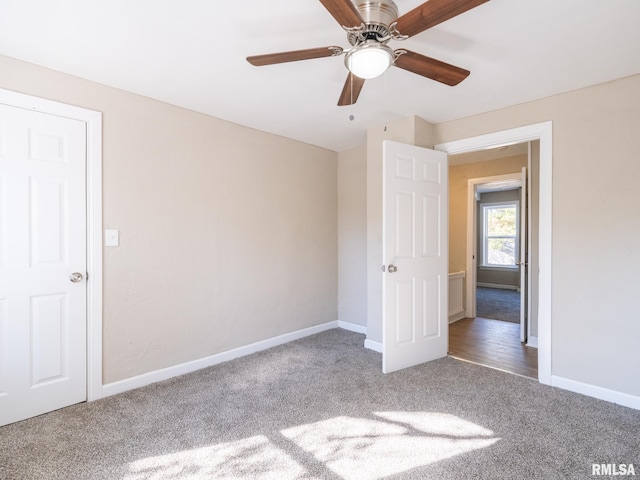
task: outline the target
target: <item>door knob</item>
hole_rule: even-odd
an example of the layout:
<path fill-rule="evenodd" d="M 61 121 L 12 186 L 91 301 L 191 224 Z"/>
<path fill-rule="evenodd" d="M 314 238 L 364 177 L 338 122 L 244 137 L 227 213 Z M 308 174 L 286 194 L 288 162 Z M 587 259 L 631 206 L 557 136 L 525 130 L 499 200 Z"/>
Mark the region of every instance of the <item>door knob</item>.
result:
<path fill-rule="evenodd" d="M 70 275 L 70 281 L 73 283 L 78 283 L 82 281 L 83 279 L 83 275 L 79 272 L 75 272 Z"/>
<path fill-rule="evenodd" d="M 391 264 L 388 267 L 387 271 L 390 273 L 395 273 L 398 269 L 395 265 Z"/>

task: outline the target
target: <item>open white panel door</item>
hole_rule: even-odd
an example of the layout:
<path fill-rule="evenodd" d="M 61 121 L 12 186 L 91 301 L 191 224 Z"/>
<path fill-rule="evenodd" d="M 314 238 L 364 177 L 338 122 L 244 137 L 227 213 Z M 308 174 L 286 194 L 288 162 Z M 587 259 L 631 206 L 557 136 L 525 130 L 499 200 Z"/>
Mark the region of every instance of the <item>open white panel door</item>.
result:
<path fill-rule="evenodd" d="M 520 341 L 524 343 L 527 339 L 527 333 L 529 288 L 528 273 L 528 222 L 527 187 L 527 170 L 524 166 L 522 169 L 522 181 L 520 205 L 520 257 L 519 261 L 520 273 Z"/>
<path fill-rule="evenodd" d="M 446 153 L 385 140 L 383 147 L 383 278 L 383 372 L 388 373 L 446 356 L 448 346 L 448 169 Z"/>

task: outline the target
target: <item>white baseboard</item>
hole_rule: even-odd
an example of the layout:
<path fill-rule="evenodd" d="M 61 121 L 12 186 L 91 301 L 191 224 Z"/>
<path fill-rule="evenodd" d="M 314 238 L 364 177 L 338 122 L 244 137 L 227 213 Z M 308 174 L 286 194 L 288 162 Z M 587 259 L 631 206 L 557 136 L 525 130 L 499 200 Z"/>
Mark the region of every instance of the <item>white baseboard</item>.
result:
<path fill-rule="evenodd" d="M 379 353 L 382 353 L 382 343 L 370 340 L 371 339 L 366 339 L 364 343 L 364 347 L 368 349 L 370 349 Z"/>
<path fill-rule="evenodd" d="M 635 409 L 640 410 L 640 397 L 584 383 L 553 375 L 551 376 L 551 385 L 560 388 L 585 395 L 607 401 L 616 404 Z"/>
<path fill-rule="evenodd" d="M 292 332 L 227 351 L 196 360 L 140 375 L 108 384 L 102 386 L 102 397 L 106 397 L 141 387 L 222 363 L 245 356 L 325 331 L 339 327 L 338 320 Z"/>
<path fill-rule="evenodd" d="M 533 336 L 529 336 L 527 339 L 527 341 L 526 345 L 529 347 L 538 348 L 538 337 Z"/>
<path fill-rule="evenodd" d="M 450 316 L 448 322 L 450 324 L 454 323 L 464 318 L 465 318 L 465 313 L 464 311 L 457 314 Z"/>
<path fill-rule="evenodd" d="M 514 290 L 518 290 L 519 287 L 515 286 L 502 284 L 486 283 L 477 282 L 477 287 L 482 287 L 499 289 Z"/>
<path fill-rule="evenodd" d="M 338 328 L 341 328 L 345 330 L 351 331 L 356 333 L 367 334 L 367 327 L 365 326 L 360 325 L 348 322 L 340 321 L 338 321 Z"/>

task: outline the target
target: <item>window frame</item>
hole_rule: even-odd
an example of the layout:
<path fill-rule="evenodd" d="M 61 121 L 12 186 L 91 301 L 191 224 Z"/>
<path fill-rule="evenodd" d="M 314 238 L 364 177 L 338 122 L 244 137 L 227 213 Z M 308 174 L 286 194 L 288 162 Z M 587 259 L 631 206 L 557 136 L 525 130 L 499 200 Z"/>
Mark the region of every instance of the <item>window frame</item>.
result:
<path fill-rule="evenodd" d="M 482 220 L 481 233 L 482 255 L 480 267 L 487 270 L 514 270 L 519 268 L 520 254 L 520 200 L 510 200 L 506 201 L 481 203 L 481 216 Z M 516 211 L 516 232 L 515 236 L 497 236 L 489 237 L 487 222 L 488 216 L 487 212 L 493 208 L 504 208 L 506 207 L 514 207 Z M 506 265 L 492 264 L 488 263 L 488 240 L 491 238 L 514 238 L 514 265 Z"/>

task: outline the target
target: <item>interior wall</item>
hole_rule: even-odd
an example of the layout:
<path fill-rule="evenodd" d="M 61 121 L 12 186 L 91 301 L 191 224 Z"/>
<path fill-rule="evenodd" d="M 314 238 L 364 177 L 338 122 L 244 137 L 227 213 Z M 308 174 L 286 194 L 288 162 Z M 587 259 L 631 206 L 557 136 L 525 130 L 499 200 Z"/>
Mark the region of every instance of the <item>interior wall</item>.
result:
<path fill-rule="evenodd" d="M 338 160 L 338 320 L 366 327 L 367 323 L 367 253 L 366 182 L 367 150 L 365 145 L 357 148 L 339 153 Z"/>
<path fill-rule="evenodd" d="M 104 228 L 120 230 L 120 247 L 105 247 L 104 256 L 103 378 L 106 384 L 196 359 L 283 334 L 337 319 L 337 153 L 236 125 L 221 120 L 9 58 L 0 56 L 0 88 L 11 90 L 103 112 L 103 196 Z"/>
<path fill-rule="evenodd" d="M 625 78 L 480 115 L 435 125 L 436 144 L 457 140 L 551 120 L 553 125 L 552 316 L 552 375 L 575 382 L 640 397 L 640 376 L 629 374 L 629 366 L 635 364 L 640 327 L 633 314 L 637 292 L 637 272 L 640 268 L 640 218 L 636 211 L 640 201 L 640 191 L 635 184 L 640 175 L 640 163 L 636 160 L 640 147 L 640 74 Z"/>
<path fill-rule="evenodd" d="M 539 225 L 540 165 L 540 140 L 531 142 L 530 155 L 530 162 L 528 175 L 529 179 L 529 216 L 530 221 L 529 230 L 529 236 L 531 240 L 528 245 L 529 251 L 529 267 L 531 283 L 529 300 L 530 304 L 530 318 L 528 336 L 530 342 L 534 336 L 537 340 L 538 334 L 538 310 L 539 288 L 539 276 L 535 273 L 539 272 L 539 242 L 534 239 L 539 238 Z"/>

